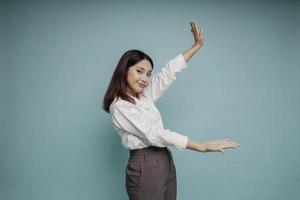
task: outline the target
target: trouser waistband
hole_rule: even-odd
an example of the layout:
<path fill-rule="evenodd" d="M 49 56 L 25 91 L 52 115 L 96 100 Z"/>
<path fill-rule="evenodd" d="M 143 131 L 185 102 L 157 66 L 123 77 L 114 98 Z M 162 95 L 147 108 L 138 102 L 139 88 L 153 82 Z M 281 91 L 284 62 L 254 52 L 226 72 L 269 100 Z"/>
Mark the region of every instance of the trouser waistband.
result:
<path fill-rule="evenodd" d="M 149 159 L 158 158 L 164 155 L 170 154 L 170 152 L 168 148 L 167 147 L 163 147 L 149 146 L 144 148 L 132 150 L 128 151 L 130 152 L 130 159 L 137 160 L 145 160 L 147 163 Z"/>
<path fill-rule="evenodd" d="M 150 146 L 148 147 L 147 147 L 139 149 L 129 150 L 130 154 L 130 156 L 134 156 L 141 155 L 145 152 L 149 152 L 158 151 L 167 150 L 167 147 L 160 147 L 154 146 Z"/>

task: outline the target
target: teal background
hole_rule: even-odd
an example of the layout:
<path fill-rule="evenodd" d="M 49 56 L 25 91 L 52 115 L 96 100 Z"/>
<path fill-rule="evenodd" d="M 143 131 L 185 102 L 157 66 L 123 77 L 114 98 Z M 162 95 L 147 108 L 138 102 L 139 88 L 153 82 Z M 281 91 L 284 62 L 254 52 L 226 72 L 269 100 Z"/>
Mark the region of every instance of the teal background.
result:
<path fill-rule="evenodd" d="M 125 168 L 129 152 L 121 146 L 120 139 L 113 128 L 108 114 L 101 109 L 103 96 L 119 58 L 128 49 L 139 49 L 150 55 L 154 62 L 155 75 L 168 60 L 183 52 L 193 44 L 193 37 L 189 29 L 189 21 L 194 20 L 203 28 L 205 41 L 204 45 L 188 63 L 188 68 L 178 74 L 175 82 L 157 103 L 162 115 L 166 128 L 188 136 L 200 142 L 229 138 L 242 144 L 240 149 L 225 149 L 225 155 L 218 153 L 203 153 L 187 150 L 181 151 L 171 148 L 177 169 L 178 189 L 178 200 L 214 199 L 233 200 L 300 200 L 300 162 L 299 158 L 300 124 L 300 64 L 299 59 L 300 1 L 118 1 L 8 1 L 1 1 L 0 57 L 1 61 L 1 88 L 0 183 L 0 200 L 59 200 L 128 199 L 125 189 Z"/>

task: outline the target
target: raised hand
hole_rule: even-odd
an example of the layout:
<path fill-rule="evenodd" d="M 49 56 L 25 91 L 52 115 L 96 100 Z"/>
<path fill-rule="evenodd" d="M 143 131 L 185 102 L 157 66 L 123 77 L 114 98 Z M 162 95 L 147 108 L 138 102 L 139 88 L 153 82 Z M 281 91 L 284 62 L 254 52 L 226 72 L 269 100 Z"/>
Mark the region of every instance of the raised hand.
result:
<path fill-rule="evenodd" d="M 191 21 L 193 22 L 190 22 L 191 29 L 190 30 L 193 34 L 195 42 L 194 41 L 194 45 L 200 47 L 198 48 L 202 47 L 203 43 L 204 43 L 203 34 L 202 28 L 201 30 L 197 25 L 195 21 Z"/>
<path fill-rule="evenodd" d="M 222 149 L 231 148 L 239 148 L 240 146 L 241 145 L 237 143 L 230 140 L 231 139 L 228 139 L 224 140 L 218 140 L 212 141 L 205 143 L 204 144 L 206 148 L 206 149 L 209 153 L 209 151 L 213 151 L 222 152 L 220 153 L 224 154 L 224 150 Z"/>
<path fill-rule="evenodd" d="M 198 28 L 198 27 L 194 21 L 190 22 L 191 29 L 189 30 L 193 33 L 194 39 L 194 43 L 191 48 L 188 49 L 182 53 L 183 56 L 186 62 L 188 62 L 193 55 L 201 48 L 204 42 L 203 36 L 203 32 L 202 29 Z"/>

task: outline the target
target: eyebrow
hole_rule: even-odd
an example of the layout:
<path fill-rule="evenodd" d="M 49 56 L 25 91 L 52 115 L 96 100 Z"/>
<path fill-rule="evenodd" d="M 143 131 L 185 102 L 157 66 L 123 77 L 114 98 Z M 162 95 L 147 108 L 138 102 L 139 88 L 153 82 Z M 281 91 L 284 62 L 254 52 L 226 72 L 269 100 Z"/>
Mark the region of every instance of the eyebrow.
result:
<path fill-rule="evenodd" d="M 136 66 L 143 69 L 144 70 L 146 70 L 142 67 L 140 66 Z M 149 72 L 152 72 L 152 70 L 149 70 Z"/>

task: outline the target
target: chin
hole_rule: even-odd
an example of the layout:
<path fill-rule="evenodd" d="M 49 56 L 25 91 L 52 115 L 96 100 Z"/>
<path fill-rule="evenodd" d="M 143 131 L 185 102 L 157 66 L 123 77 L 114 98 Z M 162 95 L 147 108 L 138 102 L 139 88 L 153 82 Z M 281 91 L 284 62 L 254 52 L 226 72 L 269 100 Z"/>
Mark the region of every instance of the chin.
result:
<path fill-rule="evenodd" d="M 134 91 L 138 92 L 142 92 L 144 89 L 142 89 L 139 87 Z"/>
<path fill-rule="evenodd" d="M 137 90 L 137 92 L 138 94 L 143 92 L 145 90 Z"/>

